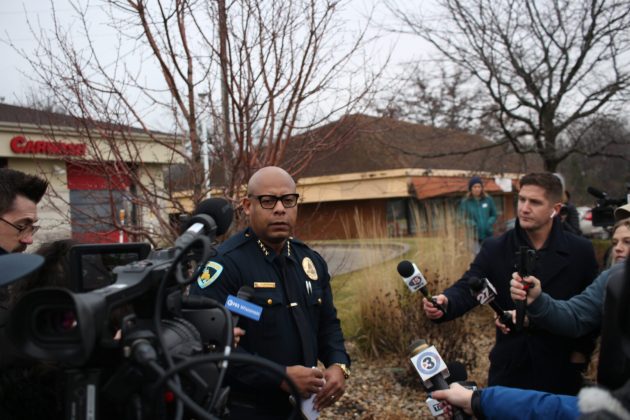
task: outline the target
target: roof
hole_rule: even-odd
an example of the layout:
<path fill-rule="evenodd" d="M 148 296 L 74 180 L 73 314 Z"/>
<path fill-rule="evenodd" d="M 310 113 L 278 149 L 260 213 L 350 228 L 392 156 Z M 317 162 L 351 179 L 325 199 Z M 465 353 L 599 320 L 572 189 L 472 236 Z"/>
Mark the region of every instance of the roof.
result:
<path fill-rule="evenodd" d="M 101 128 L 105 127 L 110 130 L 123 131 L 134 133 L 146 133 L 145 130 L 127 125 L 89 119 L 70 115 L 14 105 L 0 103 L 0 122 L 22 125 L 33 125 L 43 127 L 67 127 L 77 129 L 93 128 L 98 126 Z M 150 131 L 151 134 L 172 136 L 174 135 L 157 131 Z"/>
<path fill-rule="evenodd" d="M 343 133 L 343 138 L 330 138 L 331 143 L 337 141 L 338 145 L 318 153 L 297 177 L 311 177 L 356 172 L 369 172 L 405 168 L 424 168 L 429 176 L 431 170 L 444 169 L 454 169 L 472 172 L 508 173 L 542 171 L 542 163 L 536 155 L 519 155 L 507 146 L 496 146 L 489 140 L 481 136 L 386 118 L 361 115 L 352 115 L 301 135 L 288 148 L 286 155 L 290 158 L 308 150 L 309 143 L 321 133 L 329 133 L 332 125 L 336 127 L 336 132 Z"/>

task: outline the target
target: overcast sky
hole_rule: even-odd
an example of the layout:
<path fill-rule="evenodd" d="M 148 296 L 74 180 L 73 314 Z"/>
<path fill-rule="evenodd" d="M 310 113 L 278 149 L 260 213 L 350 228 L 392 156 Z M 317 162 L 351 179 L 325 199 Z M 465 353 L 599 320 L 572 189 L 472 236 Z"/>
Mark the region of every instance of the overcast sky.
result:
<path fill-rule="evenodd" d="M 52 9 L 48 0 L 20 0 L 12 1 L 2 0 L 0 4 L 0 51 L 2 59 L 0 66 L 0 96 L 5 103 L 22 104 L 35 84 L 30 80 L 34 75 L 29 63 L 20 56 L 9 43 L 29 54 L 35 54 L 36 43 L 29 27 L 28 20 L 36 31 L 38 27 L 52 29 Z M 394 70 L 401 63 L 410 61 L 421 56 L 424 50 L 418 47 L 423 44 L 417 37 L 394 35 L 386 35 L 373 50 L 384 57 L 390 49 L 393 53 L 390 63 L 390 74 L 394 74 Z M 97 0 L 91 0 L 90 2 L 84 1 L 90 25 L 90 32 L 97 43 L 100 55 L 112 54 L 111 50 L 112 29 L 105 25 L 105 16 L 99 7 L 102 3 Z M 371 2 L 377 0 L 351 0 L 344 12 L 344 18 L 351 22 L 355 20 L 361 22 Z M 56 14 L 65 27 L 78 24 L 75 11 L 66 0 L 54 0 Z M 383 23 L 387 17 L 383 8 L 376 16 L 377 23 Z M 83 41 L 79 38 L 75 42 L 80 43 Z M 154 77 L 162 77 L 157 72 Z"/>

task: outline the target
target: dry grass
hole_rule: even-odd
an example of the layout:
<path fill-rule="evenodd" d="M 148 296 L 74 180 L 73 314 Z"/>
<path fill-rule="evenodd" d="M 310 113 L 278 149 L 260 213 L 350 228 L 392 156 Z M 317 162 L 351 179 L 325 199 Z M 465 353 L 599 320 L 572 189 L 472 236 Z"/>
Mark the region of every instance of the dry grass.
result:
<path fill-rule="evenodd" d="M 354 221 L 356 230 L 360 232 L 360 239 L 355 242 L 356 246 L 379 246 L 385 248 L 393 242 L 408 244 L 409 250 L 403 256 L 389 261 L 375 260 L 366 262 L 369 268 L 334 278 L 335 300 L 346 336 L 357 344 L 357 350 L 366 358 L 394 355 L 405 361 L 409 343 L 418 338 L 423 338 L 436 346 L 445 360 L 458 360 L 465 363 L 470 372 L 478 372 L 481 376 L 475 379 L 484 383 L 489 348 L 493 341 L 494 331 L 491 313 L 484 308 L 478 309 L 455 321 L 437 325 L 427 320 L 423 313 L 420 294 L 411 294 L 401 280 L 395 268 L 401 259 L 408 259 L 420 267 L 428 281 L 428 290 L 437 294 L 449 286 L 465 272 L 472 259 L 472 244 L 467 240 L 468 236 L 464 227 L 458 224 L 453 209 L 446 206 L 428 209 L 431 219 L 431 230 L 415 237 L 394 239 L 386 237 L 386 233 L 374 227 L 379 225 L 373 220 L 362 220 L 357 216 Z M 354 230 L 348 227 L 347 232 Z"/>

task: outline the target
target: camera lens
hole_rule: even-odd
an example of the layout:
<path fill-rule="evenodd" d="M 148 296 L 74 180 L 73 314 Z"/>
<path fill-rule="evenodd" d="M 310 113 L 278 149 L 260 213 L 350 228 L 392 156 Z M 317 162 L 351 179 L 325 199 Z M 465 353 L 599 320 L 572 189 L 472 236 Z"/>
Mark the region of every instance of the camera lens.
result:
<path fill-rule="evenodd" d="M 46 306 L 37 309 L 33 319 L 34 320 L 33 331 L 38 339 L 45 341 L 54 341 L 63 342 L 79 340 L 80 336 L 76 312 L 71 308 L 64 306 Z"/>

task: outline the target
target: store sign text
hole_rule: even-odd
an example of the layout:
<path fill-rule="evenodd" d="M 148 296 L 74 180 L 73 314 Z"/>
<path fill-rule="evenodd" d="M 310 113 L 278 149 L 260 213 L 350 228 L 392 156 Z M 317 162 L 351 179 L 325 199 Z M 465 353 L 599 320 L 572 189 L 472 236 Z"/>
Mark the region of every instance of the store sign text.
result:
<path fill-rule="evenodd" d="M 39 140 L 29 140 L 23 136 L 14 136 L 10 142 L 10 147 L 13 152 L 19 154 L 41 154 L 50 155 L 73 156 L 83 156 L 86 152 L 86 145 L 83 144 L 67 143 L 55 141 Z"/>

